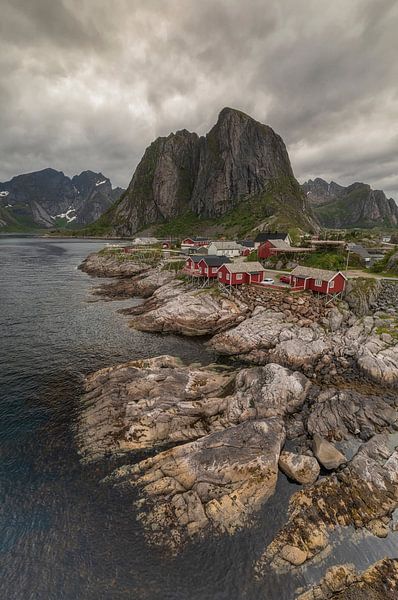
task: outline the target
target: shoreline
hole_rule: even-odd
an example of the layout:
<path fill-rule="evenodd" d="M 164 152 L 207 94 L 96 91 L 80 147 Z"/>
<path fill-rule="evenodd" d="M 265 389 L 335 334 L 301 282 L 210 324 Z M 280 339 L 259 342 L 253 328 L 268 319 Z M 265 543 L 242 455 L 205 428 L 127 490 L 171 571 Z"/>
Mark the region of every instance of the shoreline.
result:
<path fill-rule="evenodd" d="M 319 306 L 316 315 L 306 299 L 295 307 L 290 300 L 284 313 L 259 304 L 246 290 L 226 297 L 209 289 L 196 290 L 177 279 L 175 275 L 150 266 L 121 267 L 122 279 L 116 274 L 117 266 L 108 262 L 98 270 L 100 277 L 111 271 L 116 282 L 98 286 L 94 294 L 109 299 L 136 297 L 144 298 L 143 303 L 131 310 L 133 318 L 129 325 L 141 330 L 210 338 L 204 344 L 221 357 L 218 365 L 185 365 L 171 357 L 160 357 L 111 367 L 87 377 L 79 444 L 86 444 L 106 428 L 111 430 L 107 452 L 111 454 L 158 448 L 158 453 L 134 466 L 125 465 L 107 479 L 110 483 L 139 489 L 143 505 L 149 512 L 139 513 L 150 544 L 160 545 L 175 553 L 193 538 L 234 532 L 249 525 L 259 507 L 273 494 L 281 470 L 291 477 L 305 486 L 290 499 L 288 530 L 282 529 L 255 565 L 258 573 L 267 568 L 290 570 L 313 561 L 329 547 L 329 533 L 337 526 L 332 519 L 326 528 L 311 530 L 307 516 L 293 508 L 302 493 L 312 503 L 321 490 L 326 503 L 336 492 L 333 487 L 342 478 L 348 496 L 340 517 L 346 525 L 352 521 L 357 529 L 367 528 L 380 537 L 388 535 L 391 514 L 398 506 L 398 481 L 386 465 L 398 460 L 396 448 L 385 445 L 398 426 L 398 399 L 394 390 L 398 375 L 391 363 L 390 371 L 379 371 L 387 351 L 394 359 L 398 350 L 392 340 L 377 338 L 377 316 L 356 318 L 347 305 L 325 311 Z M 377 501 L 375 507 L 355 521 L 349 499 L 362 494 L 350 488 L 355 476 L 365 479 Z M 356 367 L 345 380 L 326 342 L 328 336 L 336 340 L 336 358 L 350 344 L 357 347 Z M 109 411 L 109 400 L 116 395 L 119 399 L 118 417 L 107 418 L 98 429 L 84 430 L 93 418 L 93 410 Z M 279 336 L 280 342 L 272 348 L 272 341 L 257 338 L 257 348 L 241 342 L 254 323 L 262 331 L 274 327 L 270 336 Z M 375 460 L 369 474 L 359 459 L 347 458 L 339 452 L 345 441 L 360 449 L 366 461 Z M 226 453 L 221 472 L 217 466 L 220 456 L 212 454 L 213 438 L 221 449 L 232 440 L 239 450 L 233 459 Z M 378 481 L 372 479 L 381 461 L 397 498 L 380 492 Z M 203 489 L 201 473 L 211 456 L 213 485 Z M 268 462 L 259 461 L 258 448 L 262 448 L 264 431 L 274 440 L 265 452 Z M 241 432 L 256 441 L 252 451 L 238 443 Z M 176 462 L 171 476 L 156 478 L 154 469 L 168 470 L 170 459 Z M 325 469 L 325 455 L 333 456 L 327 470 L 314 477 L 317 465 Z M 193 309 L 200 322 L 196 329 L 186 314 Z M 125 386 L 132 380 L 141 392 L 134 396 Z M 310 534 L 300 538 L 300 522 L 304 519 Z M 340 357 L 342 372 L 350 366 L 343 353 Z M 85 260 L 80 268 L 91 275 L 96 275 Z M 322 432 L 319 448 L 314 446 L 315 433 Z M 302 305 L 308 315 L 296 313 Z M 252 468 L 261 469 L 253 480 Z M 235 477 L 239 471 L 242 482 L 238 485 Z M 227 389 L 219 383 L 228 378 Z M 364 347 L 368 353 L 365 357 L 360 354 Z M 318 324 L 323 320 L 323 335 Z M 225 471 L 225 458 L 230 469 Z M 171 542 L 167 536 L 174 531 Z"/>

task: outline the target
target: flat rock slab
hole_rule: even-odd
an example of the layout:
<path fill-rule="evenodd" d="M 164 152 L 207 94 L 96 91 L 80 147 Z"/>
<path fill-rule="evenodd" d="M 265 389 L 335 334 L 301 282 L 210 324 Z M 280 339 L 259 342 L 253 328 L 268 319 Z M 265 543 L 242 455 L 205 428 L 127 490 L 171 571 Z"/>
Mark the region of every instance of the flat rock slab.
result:
<path fill-rule="evenodd" d="M 361 447 L 350 463 L 338 473 L 326 477 L 294 494 L 289 502 L 289 520 L 267 548 L 257 564 L 257 570 L 261 573 L 266 565 L 270 563 L 276 568 L 283 570 L 290 568 L 296 563 L 290 561 L 285 549 L 287 545 L 293 557 L 292 549 L 296 548 L 307 555 L 304 562 L 310 560 L 327 548 L 329 541 L 329 532 L 339 527 L 352 526 L 356 528 L 367 527 L 374 519 L 387 519 L 398 506 L 398 451 L 390 444 L 388 435 L 377 435 Z"/>
<path fill-rule="evenodd" d="M 249 523 L 251 515 L 274 493 L 278 475 L 278 459 L 285 437 L 283 422 L 279 417 L 247 422 L 220 432 L 215 432 L 198 440 L 163 452 L 136 465 L 121 467 L 109 478 L 113 481 L 140 488 L 147 498 L 140 516 L 149 534 L 149 541 L 174 549 L 190 537 L 202 533 L 209 528 L 217 532 L 233 532 Z"/>

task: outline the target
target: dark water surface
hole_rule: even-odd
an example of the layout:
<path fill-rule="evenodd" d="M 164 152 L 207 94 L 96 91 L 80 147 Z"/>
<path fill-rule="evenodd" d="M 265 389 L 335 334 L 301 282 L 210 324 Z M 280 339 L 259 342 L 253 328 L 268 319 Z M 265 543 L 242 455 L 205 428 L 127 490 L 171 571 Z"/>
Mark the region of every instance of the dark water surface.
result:
<path fill-rule="evenodd" d="M 270 573 L 260 583 L 255 580 L 252 568 L 254 560 L 284 521 L 289 496 L 296 488 L 281 475 L 276 494 L 264 508 L 255 527 L 232 538 L 223 538 L 189 546 L 178 558 L 170 558 L 146 546 L 140 524 L 136 522 L 130 498 L 99 482 L 115 465 L 81 466 L 74 446 L 73 427 L 79 406 L 82 377 L 93 370 L 127 360 L 167 353 L 177 355 L 190 362 L 213 360 L 200 343 L 172 336 L 160 336 L 128 330 L 125 318 L 117 314 L 118 302 L 87 302 L 93 280 L 75 268 L 85 256 L 103 246 L 100 242 L 52 240 L 8 237 L 0 239 L 0 600 L 180 600 L 235 599 L 292 600 L 296 586 L 318 575 L 316 567 L 312 575 L 307 569 L 295 576 L 280 576 Z M 351 554 L 364 565 L 381 556 L 392 553 L 395 541 L 389 541 L 390 551 L 385 553 L 386 543 L 372 539 L 372 543 L 366 541 L 361 552 L 352 542 Z M 337 551 L 330 565 L 347 557 L 347 550 Z"/>

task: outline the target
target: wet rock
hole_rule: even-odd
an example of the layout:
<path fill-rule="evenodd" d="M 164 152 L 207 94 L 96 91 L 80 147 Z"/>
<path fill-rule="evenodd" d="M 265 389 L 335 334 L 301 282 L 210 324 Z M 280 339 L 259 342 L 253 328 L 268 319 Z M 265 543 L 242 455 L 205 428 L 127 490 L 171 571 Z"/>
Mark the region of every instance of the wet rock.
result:
<path fill-rule="evenodd" d="M 277 480 L 279 454 L 284 441 L 284 426 L 278 417 L 256 421 L 250 421 L 228 429 L 210 434 L 198 440 L 171 449 L 133 465 L 125 466 L 117 470 L 111 477 L 111 481 L 122 484 L 125 488 L 131 486 L 140 488 L 147 499 L 146 506 L 150 509 L 141 511 L 140 517 L 149 535 L 149 541 L 175 550 L 187 539 L 209 530 L 232 533 L 250 522 L 252 515 L 274 492 Z"/>
<path fill-rule="evenodd" d="M 288 451 L 283 451 L 280 456 L 279 463 L 279 467 L 288 477 L 301 484 L 311 484 L 315 482 L 319 476 L 320 468 L 316 459 L 309 456 L 296 454 Z"/>
<path fill-rule="evenodd" d="M 300 594 L 295 598 L 298 600 L 328 600 L 332 599 L 341 600 L 395 600 L 398 596 L 398 560 L 386 558 L 377 562 L 362 573 L 358 573 L 353 565 L 340 565 L 329 568 L 320 583 L 312 588 L 308 591 Z"/>
<path fill-rule="evenodd" d="M 364 527 L 376 519 L 388 519 L 398 506 L 398 453 L 391 443 L 387 435 L 377 435 L 361 447 L 356 455 L 341 471 L 324 478 L 294 494 L 289 502 L 289 520 L 267 548 L 257 565 L 257 569 L 261 573 L 267 564 L 271 563 L 274 568 L 285 570 L 292 564 L 283 558 L 282 549 L 287 544 L 298 548 L 307 554 L 307 562 L 329 546 L 329 532 L 337 528 L 352 526 L 356 528 Z"/>
<path fill-rule="evenodd" d="M 318 434 L 314 433 L 312 448 L 315 456 L 318 460 L 326 469 L 331 470 L 337 469 L 340 466 L 346 462 L 345 456 L 332 444 L 323 438 Z"/>

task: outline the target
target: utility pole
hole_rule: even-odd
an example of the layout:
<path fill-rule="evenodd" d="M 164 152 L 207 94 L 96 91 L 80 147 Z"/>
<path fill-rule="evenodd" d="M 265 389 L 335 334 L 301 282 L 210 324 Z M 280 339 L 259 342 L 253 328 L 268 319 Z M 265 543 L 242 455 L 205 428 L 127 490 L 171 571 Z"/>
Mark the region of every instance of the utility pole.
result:
<path fill-rule="evenodd" d="M 348 270 L 349 260 L 350 250 L 351 249 L 347 248 L 347 252 L 346 267 L 345 272 L 347 276 L 348 274 Z"/>

